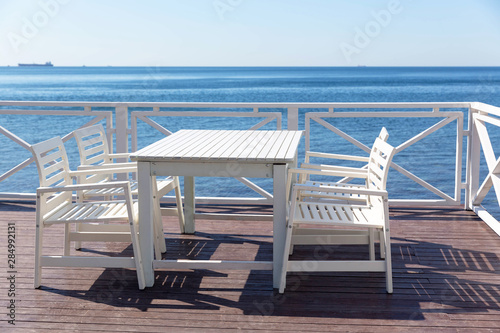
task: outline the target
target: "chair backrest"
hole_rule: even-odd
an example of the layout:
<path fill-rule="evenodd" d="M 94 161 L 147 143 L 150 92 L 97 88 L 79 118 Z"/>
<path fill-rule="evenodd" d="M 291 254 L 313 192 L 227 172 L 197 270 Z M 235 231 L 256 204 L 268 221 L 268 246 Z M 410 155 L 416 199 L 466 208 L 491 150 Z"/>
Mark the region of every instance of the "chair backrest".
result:
<path fill-rule="evenodd" d="M 374 172 L 378 169 L 385 170 L 385 165 L 384 165 L 387 161 L 387 154 L 392 146 L 388 145 L 383 145 L 382 140 L 385 144 L 388 141 L 389 134 L 386 128 L 382 127 L 380 132 L 374 143 L 370 152 L 369 163 L 367 166 L 369 171 L 369 175 L 372 174 L 372 181 L 375 181 L 375 184 L 372 184 L 372 187 L 369 186 L 369 179 L 366 183 L 367 187 L 372 189 L 385 190 L 386 186 L 387 174 L 385 174 L 385 180 L 380 182 L 376 181 L 377 177 L 374 177 Z M 375 173 L 380 175 L 380 172 Z M 387 162 L 390 164 L 390 161 Z M 392 159 L 392 155 L 390 158 Z M 374 163 L 376 164 L 369 164 Z M 382 164 L 379 163 L 382 162 Z"/>
<path fill-rule="evenodd" d="M 395 148 L 380 138 L 376 138 L 370 154 L 368 168 L 367 188 L 374 190 L 386 190 L 387 178 L 391 162 L 395 152 Z M 369 201 L 373 206 L 381 204 L 380 199 L 373 200 L 369 197 Z"/>
<path fill-rule="evenodd" d="M 67 156 L 63 141 L 60 137 L 54 137 L 54 138 L 35 144 L 30 147 L 37 166 L 39 177 L 40 187 L 46 187 L 63 186 L 72 184 L 72 180 L 69 173 L 70 170 Z M 50 200 L 50 205 L 49 209 L 52 207 L 56 207 L 66 201 L 71 202 L 72 196 L 72 192 L 61 192 L 54 195 Z"/>
<path fill-rule="evenodd" d="M 395 149 L 391 145 L 379 138 L 378 137 L 375 141 L 370 154 L 368 166 L 368 175 L 367 186 L 369 189 L 384 190 L 386 189 L 387 178 L 389 167 L 393 157 Z"/>
<path fill-rule="evenodd" d="M 97 124 L 95 125 L 78 129 L 73 132 L 75 138 L 78 146 L 80 157 L 80 165 L 97 165 L 105 163 L 112 163 L 112 160 L 109 155 L 110 154 L 108 141 L 102 124 Z"/>
<path fill-rule="evenodd" d="M 389 135 L 389 134 L 386 128 L 384 127 L 383 126 L 379 134 L 378 138 L 382 139 L 383 141 L 387 142 Z"/>
<path fill-rule="evenodd" d="M 79 152 L 81 165 L 97 165 L 111 163 L 113 162 L 112 158 L 108 155 L 110 154 L 108 141 L 103 127 L 100 123 L 92 126 L 87 127 L 76 130 L 73 133 L 76 140 Z M 108 180 L 113 176 L 110 174 L 95 174 L 93 175 L 89 175 L 84 179 L 79 180 L 82 182 L 91 182 L 96 183 Z"/>

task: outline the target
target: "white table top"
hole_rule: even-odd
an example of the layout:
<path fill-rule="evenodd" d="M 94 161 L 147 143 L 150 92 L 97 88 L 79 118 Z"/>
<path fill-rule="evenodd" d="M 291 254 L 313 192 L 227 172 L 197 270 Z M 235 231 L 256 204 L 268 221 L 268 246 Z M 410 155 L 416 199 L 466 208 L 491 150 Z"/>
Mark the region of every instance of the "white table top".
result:
<path fill-rule="evenodd" d="M 159 161 L 172 162 L 210 162 L 243 161 L 250 163 L 286 163 L 293 162 L 300 139 L 303 131 L 276 131 L 254 130 L 181 130 L 130 155 L 131 160 L 151 162 Z"/>

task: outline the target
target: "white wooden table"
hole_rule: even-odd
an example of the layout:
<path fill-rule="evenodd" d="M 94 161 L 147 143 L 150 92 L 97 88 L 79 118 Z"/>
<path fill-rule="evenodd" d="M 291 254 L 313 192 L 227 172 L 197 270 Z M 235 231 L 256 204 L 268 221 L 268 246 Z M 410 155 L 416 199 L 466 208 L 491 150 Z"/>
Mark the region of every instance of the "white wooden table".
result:
<path fill-rule="evenodd" d="M 187 269 L 273 269 L 273 287 L 278 288 L 281 268 L 286 224 L 286 185 L 287 167 L 296 165 L 297 151 L 302 131 L 204 130 L 181 130 L 132 154 L 130 158 L 138 163 L 139 233 L 142 261 L 144 265 L 147 286 L 154 286 L 154 268 Z M 273 262 L 194 260 L 153 260 L 153 183 L 156 176 L 184 176 L 185 233 L 194 233 L 194 219 L 195 203 L 194 176 L 211 177 L 238 177 L 273 178 Z"/>

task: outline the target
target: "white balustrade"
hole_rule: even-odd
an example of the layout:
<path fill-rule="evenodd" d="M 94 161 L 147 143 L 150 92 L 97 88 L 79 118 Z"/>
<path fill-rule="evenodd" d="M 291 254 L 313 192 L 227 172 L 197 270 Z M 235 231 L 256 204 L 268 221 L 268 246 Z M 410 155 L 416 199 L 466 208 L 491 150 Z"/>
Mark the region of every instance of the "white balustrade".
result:
<path fill-rule="evenodd" d="M 278 129 L 282 129 L 282 112 L 274 111 L 280 108 L 285 116 L 287 129 L 300 129 L 301 120 L 304 120 L 305 140 L 305 150 L 309 149 L 313 138 L 318 134 L 310 125 L 319 126 L 333 135 L 332 141 L 341 138 L 362 150 L 369 151 L 368 147 L 332 123 L 337 119 L 388 118 L 407 118 L 418 123 L 419 119 L 436 118 L 436 122 L 410 137 L 396 147 L 396 156 L 431 134 L 441 130 L 451 124 L 455 124 L 455 168 L 428 171 L 433 172 L 452 173 L 454 180 L 454 190 L 452 195 L 448 194 L 422 179 L 410 171 L 393 161 L 392 168 L 428 191 L 435 199 L 430 200 L 400 199 L 391 199 L 391 203 L 410 205 L 459 205 L 465 203 L 466 208 L 474 211 L 500 235 L 500 224 L 482 205 L 487 193 L 491 190 L 495 191 L 497 201 L 500 202 L 500 160 L 495 157 L 491 138 L 500 138 L 500 108 L 482 103 L 471 102 L 449 103 L 167 103 L 147 102 L 143 103 L 79 102 L 0 101 L 0 133 L 24 149 L 34 142 L 26 142 L 21 133 L 12 133 L 1 120 L 3 115 L 25 115 L 87 117 L 75 128 L 69 129 L 69 133 L 60 133 L 65 142 L 71 138 L 71 132 L 75 129 L 99 122 L 104 122 L 109 142 L 116 142 L 114 149 L 117 153 L 137 150 L 139 142 L 138 126 L 141 122 L 160 134 L 167 136 L 174 130 L 154 119 L 219 118 L 244 118 L 253 122 L 249 129 L 259 129 L 266 125 Z M 260 195 L 260 198 L 222 198 L 206 198 L 205 202 L 246 203 L 272 203 L 272 194 L 242 177 L 239 181 Z M 29 158 L 19 164 L 0 171 L 0 182 L 7 179 L 32 163 L 33 159 Z M 0 199 L 34 199 L 34 194 L 9 193 L 0 193 Z M 480 178 L 481 170 L 488 170 L 486 177 Z M 462 172 L 464 156 L 466 163 L 465 176 Z M 464 116 L 468 117 L 467 128 L 464 128 Z M 485 157 L 486 165 L 481 165 L 481 155 Z M 466 137 L 466 149 L 463 148 Z M 34 177 L 33 184 L 38 181 Z M 463 190 L 465 194 L 462 200 Z"/>

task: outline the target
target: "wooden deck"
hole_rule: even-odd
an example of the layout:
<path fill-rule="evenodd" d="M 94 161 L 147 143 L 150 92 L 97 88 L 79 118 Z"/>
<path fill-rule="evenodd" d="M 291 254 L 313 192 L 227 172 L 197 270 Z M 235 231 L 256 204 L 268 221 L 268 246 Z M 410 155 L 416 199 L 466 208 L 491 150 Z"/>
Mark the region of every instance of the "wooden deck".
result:
<path fill-rule="evenodd" d="M 391 214 L 394 294 L 386 295 L 383 275 L 378 273 L 289 275 L 287 292 L 282 296 L 272 290 L 271 271 L 157 271 L 155 287 L 139 292 L 134 270 L 115 269 L 44 269 L 41 289 L 33 289 L 33 260 L 35 208 L 31 203 L 0 203 L 1 265 L 0 299 L 2 311 L 0 332 L 117 331 L 166 332 L 276 331 L 297 332 L 347 332 L 483 332 L 500 331 L 500 238 L 470 212 L 459 209 L 415 208 L 392 207 Z M 197 232 L 195 236 L 178 235 L 178 224 L 174 219 L 164 218 L 169 258 L 271 260 L 271 240 L 272 222 L 197 221 Z M 10 270 L 8 266 L 7 227 L 8 222 L 15 224 L 16 234 L 15 297 L 8 296 Z M 295 256 L 305 256 L 313 251 L 322 256 L 358 256 L 363 248 L 349 247 L 296 248 Z M 86 244 L 87 253 L 131 251 L 127 244 L 107 246 Z M 48 244 L 59 246 L 61 239 L 57 226 L 47 229 Z M 15 327 L 7 323 L 8 301 L 15 300 Z M 213 211 L 242 208 L 216 207 Z M 263 211 L 264 207 L 255 207 L 252 211 Z"/>

